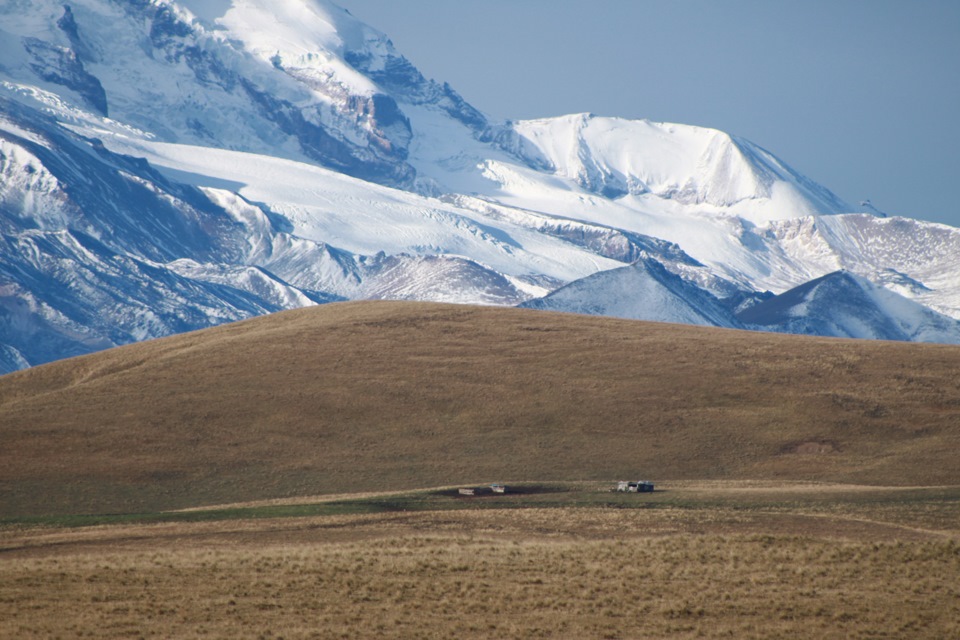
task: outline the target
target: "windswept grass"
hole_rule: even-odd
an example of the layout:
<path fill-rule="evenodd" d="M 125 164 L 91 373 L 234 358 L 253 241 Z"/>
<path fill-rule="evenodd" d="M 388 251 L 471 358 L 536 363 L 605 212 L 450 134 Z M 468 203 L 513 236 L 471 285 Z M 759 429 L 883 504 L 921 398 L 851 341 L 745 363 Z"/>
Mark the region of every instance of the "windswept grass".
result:
<path fill-rule="evenodd" d="M 960 631 L 960 548 L 955 539 L 875 540 L 811 535 L 749 533 L 752 515 L 723 512 L 531 509 L 506 513 L 498 510 L 459 512 L 337 517 L 328 530 L 311 521 L 295 532 L 272 523 L 257 532 L 245 524 L 230 535 L 207 524 L 160 528 L 142 540 L 108 544 L 0 556 L 0 636 L 23 638 L 81 637 L 410 638 L 634 638 L 758 638 L 955 637 Z M 207 527 L 205 537 L 191 537 L 197 526 Z M 715 533 L 739 525 L 740 533 Z"/>
<path fill-rule="evenodd" d="M 955 638 L 960 629 L 960 487 L 903 488 L 759 482 L 686 482 L 649 494 L 614 494 L 579 483 L 539 486 L 545 491 L 463 500 L 439 490 L 299 504 L 267 504 L 171 513 L 170 521 L 74 527 L 8 525 L 0 529 L 0 638 L 78 637 L 407 638 L 635 638 L 804 638 Z"/>

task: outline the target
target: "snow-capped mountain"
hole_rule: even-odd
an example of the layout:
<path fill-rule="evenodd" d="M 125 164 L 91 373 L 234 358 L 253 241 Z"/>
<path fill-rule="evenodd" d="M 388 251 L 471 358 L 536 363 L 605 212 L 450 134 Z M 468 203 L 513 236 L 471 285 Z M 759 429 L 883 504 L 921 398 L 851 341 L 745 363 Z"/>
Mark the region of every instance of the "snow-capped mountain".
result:
<path fill-rule="evenodd" d="M 649 258 L 641 258 L 631 265 L 597 273 L 564 286 L 542 298 L 525 302 L 521 306 L 528 308 L 617 317 L 631 319 L 735 328 L 743 328 L 731 309 L 719 299 L 704 289 L 667 270 L 660 262 Z"/>
<path fill-rule="evenodd" d="M 493 122 L 445 84 L 425 78 L 383 35 L 327 0 L 39 0 L 0 3 L 0 372 L 65 356 L 282 309 L 340 299 L 397 298 L 508 305 L 548 296 L 600 312 L 625 314 L 656 306 L 642 296 L 655 291 L 692 301 L 706 322 L 736 327 L 733 316 L 717 316 L 703 300 L 750 300 L 767 291 L 780 293 L 841 268 L 953 318 L 960 318 L 960 229 L 930 223 L 854 213 L 850 206 L 757 145 L 718 131 L 691 126 L 578 115 L 518 122 Z"/>
<path fill-rule="evenodd" d="M 858 276 L 845 271 L 837 271 L 816 279 L 741 311 L 738 316 L 743 323 L 761 329 L 780 332 L 866 339 L 937 342 L 960 344 L 960 322 L 945 316 Z"/>
<path fill-rule="evenodd" d="M 825 188 L 802 176 L 767 151 L 749 142 L 719 131 L 683 125 L 596 117 L 589 114 L 576 115 L 515 123 L 497 137 L 498 143 L 531 165 L 573 181 L 585 190 L 615 199 L 628 195 L 637 196 L 649 195 L 686 204 L 708 204 L 757 222 L 784 217 L 848 212 L 850 207 Z"/>

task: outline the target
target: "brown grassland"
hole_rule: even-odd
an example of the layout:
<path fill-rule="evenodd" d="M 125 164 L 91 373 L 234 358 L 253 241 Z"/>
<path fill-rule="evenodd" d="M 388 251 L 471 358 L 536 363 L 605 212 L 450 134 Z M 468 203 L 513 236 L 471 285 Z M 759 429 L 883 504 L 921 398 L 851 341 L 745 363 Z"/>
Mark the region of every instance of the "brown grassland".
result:
<path fill-rule="evenodd" d="M 7 527 L 0 535 L 0 638 L 67 638 L 377 638 L 956 638 L 960 625 L 960 489 L 899 489 L 849 486 L 718 482 L 669 484 L 653 494 L 617 495 L 586 488 L 550 494 L 556 500 L 518 509 L 507 502 L 530 497 L 472 498 L 438 510 L 112 525 L 85 527 Z"/>
<path fill-rule="evenodd" d="M 960 638 L 960 348 L 773 335 L 525 311 L 411 303 L 346 303 L 296 311 L 103 352 L 0 377 L 0 638 L 229 638 L 605 638 Z M 517 488 L 505 496 L 458 497 L 455 487 L 495 481 Z M 654 494 L 611 494 L 612 480 L 643 477 L 659 482 Z"/>

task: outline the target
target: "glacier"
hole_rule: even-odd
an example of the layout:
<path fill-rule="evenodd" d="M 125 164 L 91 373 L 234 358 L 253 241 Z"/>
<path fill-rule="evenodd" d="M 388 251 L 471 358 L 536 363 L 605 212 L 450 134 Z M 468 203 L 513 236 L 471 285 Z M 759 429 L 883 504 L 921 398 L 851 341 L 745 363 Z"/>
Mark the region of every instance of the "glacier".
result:
<path fill-rule="evenodd" d="M 11 0 L 0 9 L 0 373 L 113 346 L 290 308 L 351 299 L 404 299 L 547 308 L 660 320 L 875 338 L 953 342 L 960 313 L 960 229 L 858 210 L 769 152 L 746 140 L 709 128 L 580 114 L 526 121 L 496 122 L 468 103 L 448 84 L 425 78 L 385 36 L 327 0 L 74 0 Z M 838 271 L 855 280 L 890 323 L 910 330 L 852 331 L 813 317 L 806 323 L 757 315 L 779 296 Z M 920 329 L 913 304 L 929 312 L 935 330 Z M 795 306 L 823 316 L 837 302 Z M 751 310 L 767 324 L 744 322 Z"/>

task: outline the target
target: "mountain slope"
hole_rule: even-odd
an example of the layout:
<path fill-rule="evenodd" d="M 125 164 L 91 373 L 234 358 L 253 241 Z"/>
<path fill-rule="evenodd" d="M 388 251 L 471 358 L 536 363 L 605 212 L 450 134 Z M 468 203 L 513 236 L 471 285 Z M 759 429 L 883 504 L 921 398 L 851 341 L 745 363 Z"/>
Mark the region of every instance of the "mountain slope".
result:
<path fill-rule="evenodd" d="M 668 270 L 657 260 L 642 258 L 632 265 L 599 273 L 568 284 L 543 297 L 525 302 L 520 307 L 644 320 L 734 328 L 750 328 L 785 333 L 865 339 L 892 340 L 960 344 L 960 322 L 873 283 L 864 277 L 840 270 L 812 280 L 779 295 L 735 293 L 720 299 L 696 283 Z M 728 294 L 735 290 L 728 286 L 724 288 Z"/>
<path fill-rule="evenodd" d="M 911 485 L 960 484 L 955 455 L 960 440 L 955 399 L 960 396 L 959 347 L 813 338 L 511 309 L 400 302 L 350 302 L 290 311 L 45 365 L 0 378 L 0 514 L 133 512 L 296 495 L 413 488 L 494 481 L 603 480 L 620 477 L 800 480 Z"/>
<path fill-rule="evenodd" d="M 789 333 L 868 339 L 919 341 L 960 344 L 960 323 L 878 286 L 863 278 L 844 271 L 838 271 L 804 284 L 773 298 L 761 302 L 740 312 L 737 317 L 746 324 L 767 330 Z"/>
<path fill-rule="evenodd" d="M 233 3 L 221 6 L 206 2 L 73 2 L 67 10 L 59 1 L 45 0 L 5 8 L 5 39 L 9 42 L 24 41 L 22 51 L 13 46 L 7 67 L 12 80 L 59 92 L 100 114 L 169 140 L 274 153 L 289 157 L 308 158 L 347 173 L 396 184 L 410 183 L 413 172 L 403 161 L 402 135 L 389 135 L 404 124 L 390 98 L 377 95 L 374 84 L 341 61 L 350 44 L 343 41 L 340 33 L 357 32 L 352 44 L 386 48 L 383 55 L 392 55 L 384 37 L 358 25 L 341 9 L 321 2 Z M 309 44 L 296 36 L 314 34 Z M 381 112 L 382 124 L 371 114 Z"/>
<path fill-rule="evenodd" d="M 899 217 L 884 218 L 862 214 L 855 214 L 771 222 L 766 231 L 786 253 L 801 260 L 810 261 L 829 271 L 841 269 L 851 272 L 953 318 L 960 317 L 960 228 Z"/>
<path fill-rule="evenodd" d="M 696 127 L 580 115 L 516 122 L 492 122 L 447 85 L 426 78 L 380 34 L 328 0 L 136 0 L 77 0 L 68 6 L 54 0 L 0 4 L 0 226 L 6 247 L 0 259 L 0 372 L 113 345 L 328 300 L 390 298 L 514 305 L 647 256 L 690 283 L 722 298 L 748 299 L 765 291 L 780 293 L 842 268 L 950 316 L 960 318 L 960 230 L 941 225 L 844 213 L 850 206 L 757 145 L 718 131 Z"/>
<path fill-rule="evenodd" d="M 545 297 L 525 302 L 521 306 L 526 308 L 608 316 L 630 319 L 735 328 L 741 326 L 731 311 L 710 293 L 670 272 L 657 260 L 642 258 L 631 265 L 599 273 L 574 282 L 552 292 Z"/>

